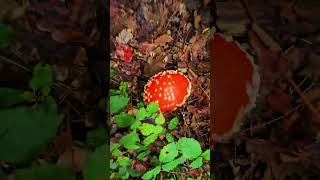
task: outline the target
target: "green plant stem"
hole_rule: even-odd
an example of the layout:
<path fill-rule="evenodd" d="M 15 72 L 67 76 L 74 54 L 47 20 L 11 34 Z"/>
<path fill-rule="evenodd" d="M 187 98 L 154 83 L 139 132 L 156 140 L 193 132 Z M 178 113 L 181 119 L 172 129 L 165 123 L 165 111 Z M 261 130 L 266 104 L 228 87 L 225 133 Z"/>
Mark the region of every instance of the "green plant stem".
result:
<path fill-rule="evenodd" d="M 10 64 L 17 65 L 15 66 L 19 67 L 24 70 L 28 72 L 32 71 L 28 68 L 10 59 L 0 55 L 0 58 L 1 60 Z"/>

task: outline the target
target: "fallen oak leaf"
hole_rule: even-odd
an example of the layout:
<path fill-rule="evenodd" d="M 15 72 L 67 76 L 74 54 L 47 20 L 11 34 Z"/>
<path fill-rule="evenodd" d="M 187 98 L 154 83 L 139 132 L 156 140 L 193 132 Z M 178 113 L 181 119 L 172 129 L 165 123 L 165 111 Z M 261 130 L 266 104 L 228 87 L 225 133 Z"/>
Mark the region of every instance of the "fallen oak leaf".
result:
<path fill-rule="evenodd" d="M 169 35 L 166 34 L 162 35 L 158 37 L 154 40 L 154 42 L 156 45 L 165 46 L 166 44 L 167 43 L 173 41 L 173 38 Z"/>

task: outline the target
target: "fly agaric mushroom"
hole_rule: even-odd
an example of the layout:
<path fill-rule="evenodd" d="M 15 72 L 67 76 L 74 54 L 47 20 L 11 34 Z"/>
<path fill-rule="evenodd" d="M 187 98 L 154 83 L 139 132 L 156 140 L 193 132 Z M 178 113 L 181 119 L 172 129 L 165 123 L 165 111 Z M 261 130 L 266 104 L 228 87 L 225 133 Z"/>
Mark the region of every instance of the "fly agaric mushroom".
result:
<path fill-rule="evenodd" d="M 246 114 L 255 106 L 255 102 L 260 82 L 260 78 L 257 70 L 257 66 L 253 63 L 253 58 L 243 50 L 237 42 L 228 41 L 220 34 L 216 33 L 211 41 L 210 53 L 211 57 L 212 71 L 211 75 L 212 93 L 213 97 L 211 101 L 212 114 L 211 131 L 211 146 L 216 142 L 224 142 L 230 139 L 240 128 L 241 122 Z"/>
<path fill-rule="evenodd" d="M 161 72 L 153 76 L 147 83 L 144 88 L 144 102 L 147 103 L 153 102 L 157 103 L 161 112 L 175 109 L 178 107 L 183 105 L 189 96 L 191 92 L 191 82 L 186 76 L 181 73 L 177 71 L 171 70 Z"/>

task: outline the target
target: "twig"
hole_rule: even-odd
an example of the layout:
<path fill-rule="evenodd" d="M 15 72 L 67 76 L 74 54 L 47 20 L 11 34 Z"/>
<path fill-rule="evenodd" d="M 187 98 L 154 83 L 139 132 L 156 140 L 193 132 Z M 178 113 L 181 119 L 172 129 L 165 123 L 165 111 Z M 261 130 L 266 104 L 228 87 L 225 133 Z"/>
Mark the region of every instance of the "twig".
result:
<path fill-rule="evenodd" d="M 318 111 L 312 104 L 310 101 L 304 94 L 299 87 L 294 81 L 291 77 L 292 76 L 287 76 L 287 80 L 299 95 L 303 101 L 309 108 L 314 114 L 317 118 L 319 121 L 320 119 L 320 115 Z"/>
<path fill-rule="evenodd" d="M 1 60 L 10 64 L 12 64 L 28 72 L 32 71 L 28 68 L 10 59 L 0 55 L 0 58 Z"/>

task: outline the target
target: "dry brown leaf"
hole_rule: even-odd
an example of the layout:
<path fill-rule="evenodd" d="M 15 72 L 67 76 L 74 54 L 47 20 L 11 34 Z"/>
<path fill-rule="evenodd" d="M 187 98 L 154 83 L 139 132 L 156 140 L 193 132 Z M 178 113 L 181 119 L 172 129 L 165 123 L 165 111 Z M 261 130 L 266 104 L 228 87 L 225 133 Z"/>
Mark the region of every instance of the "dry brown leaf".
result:
<path fill-rule="evenodd" d="M 71 148 L 67 148 L 67 149 L 59 158 L 57 162 L 57 165 L 59 165 L 63 167 L 71 170 L 77 172 L 79 172 L 84 168 L 85 164 L 90 156 L 91 155 L 91 151 L 87 149 L 75 147 L 75 146 Z"/>
<path fill-rule="evenodd" d="M 199 24 L 201 20 L 201 14 L 198 14 L 197 10 L 195 10 L 194 13 L 194 25 L 195 29 L 199 29 L 200 24 Z"/>
<path fill-rule="evenodd" d="M 172 41 L 173 39 L 170 35 L 164 34 L 160 36 L 155 39 L 154 42 L 156 45 L 165 46 L 166 44 L 167 43 Z"/>
<path fill-rule="evenodd" d="M 133 37 L 132 30 L 130 29 L 123 29 L 116 38 L 116 42 L 119 44 L 125 44 L 129 43 L 132 39 Z"/>

